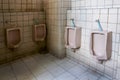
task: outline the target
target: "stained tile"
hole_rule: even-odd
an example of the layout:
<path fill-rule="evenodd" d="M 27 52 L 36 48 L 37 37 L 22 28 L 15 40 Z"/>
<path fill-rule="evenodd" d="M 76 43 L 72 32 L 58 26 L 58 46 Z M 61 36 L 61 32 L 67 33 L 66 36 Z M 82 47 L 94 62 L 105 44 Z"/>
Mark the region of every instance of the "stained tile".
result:
<path fill-rule="evenodd" d="M 13 70 L 16 76 L 17 80 L 31 80 L 29 79 L 34 80 L 35 80 L 34 76 L 32 74 L 29 70 L 21 60 L 18 60 L 14 62 L 13 61 L 12 66 Z"/>
<path fill-rule="evenodd" d="M 16 80 L 15 76 L 10 65 L 8 65 L 0 67 L 0 80 L 13 80 L 11 79 Z"/>

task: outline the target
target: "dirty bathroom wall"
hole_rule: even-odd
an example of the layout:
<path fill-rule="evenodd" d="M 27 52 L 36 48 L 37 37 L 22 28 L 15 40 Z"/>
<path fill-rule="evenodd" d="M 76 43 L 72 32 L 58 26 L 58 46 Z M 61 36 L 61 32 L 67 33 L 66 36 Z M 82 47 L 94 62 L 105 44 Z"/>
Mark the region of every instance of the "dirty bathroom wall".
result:
<path fill-rule="evenodd" d="M 41 50 L 39 49 L 44 48 L 45 44 L 45 42 L 44 41 L 39 43 L 37 43 L 33 42 L 32 37 L 32 26 L 36 23 L 32 20 L 39 20 L 39 23 L 45 23 L 45 14 L 43 10 L 43 1 L 41 0 L 0 0 L 0 56 L 1 54 L 0 59 L 0 63 L 2 63 L 7 62 L 20 57 L 31 54 L 32 53 L 36 53 L 34 52 Z M 22 29 L 22 43 L 19 48 L 18 48 L 13 51 L 10 50 L 6 47 L 5 42 L 6 44 L 5 35 L 4 33 L 6 32 L 4 31 L 6 26 L 7 25 L 9 24 L 15 24 L 18 26 L 16 27 L 21 27 Z"/>
<path fill-rule="evenodd" d="M 92 69 L 101 73 L 101 71 L 103 75 L 114 78 L 120 79 L 120 1 L 118 0 L 71 0 L 72 9 L 67 11 L 67 26 L 70 26 L 70 19 L 73 18 L 75 19 L 75 23 L 77 27 L 81 27 L 82 29 L 81 44 L 81 48 L 79 49 L 74 53 L 71 49 L 67 49 L 66 54 L 67 52 L 67 56 L 79 62 L 79 61 L 83 62 L 84 65 Z M 110 60 L 106 61 L 102 64 L 98 63 L 95 59 L 94 60 L 90 54 L 89 48 L 90 48 L 89 44 L 90 40 L 90 34 L 94 29 L 98 29 L 98 24 L 94 21 L 98 19 L 100 19 L 101 24 L 104 30 L 111 31 L 113 32 L 112 45 L 112 56 Z"/>
<path fill-rule="evenodd" d="M 66 15 L 67 9 L 70 9 L 70 0 L 44 0 L 45 4 L 44 2 L 45 7 L 44 5 L 46 11 L 47 29 L 47 35 L 48 33 L 47 38 L 47 47 L 49 52 L 60 58 L 61 58 L 65 57 L 65 53 L 64 40 L 64 30 L 66 23 L 66 19 L 67 19 Z"/>

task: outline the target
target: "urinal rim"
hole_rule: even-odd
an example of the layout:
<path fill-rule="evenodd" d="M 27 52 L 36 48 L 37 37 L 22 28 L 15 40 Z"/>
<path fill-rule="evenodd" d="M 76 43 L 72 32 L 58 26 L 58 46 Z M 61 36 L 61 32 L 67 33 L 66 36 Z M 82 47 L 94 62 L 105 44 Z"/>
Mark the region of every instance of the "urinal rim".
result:
<path fill-rule="evenodd" d="M 34 41 L 44 41 L 46 37 L 46 24 L 36 24 L 38 25 L 34 25 L 33 28 L 33 35 Z M 36 36 L 36 29 L 38 28 L 35 28 L 40 26 L 44 26 L 44 32 L 45 30 L 44 35 L 44 37 L 40 39 L 38 39 L 34 36 Z"/>
<path fill-rule="evenodd" d="M 17 46 L 21 44 L 22 42 L 22 29 L 19 27 L 9 27 L 11 28 L 6 28 L 6 43 L 8 48 L 11 48 L 8 43 L 8 37 L 9 31 L 14 30 L 19 30 L 20 32 L 20 42 L 13 46 L 16 46 Z M 18 47 L 14 47 L 16 48 Z"/>
<path fill-rule="evenodd" d="M 111 31 L 106 31 L 108 30 L 101 31 L 95 30 L 91 32 L 91 38 L 90 47 L 91 45 L 90 50 L 91 50 L 90 53 L 95 57 L 100 60 L 102 59 L 103 60 L 108 60 L 108 57 L 104 58 L 105 59 L 100 58 L 95 55 L 97 53 L 94 53 L 93 46 L 94 48 L 93 43 L 93 39 L 92 39 L 94 34 L 103 34 L 105 37 L 105 46 L 106 44 L 105 48 L 105 52 L 106 52 L 105 56 L 108 56 L 106 55 L 107 53 L 107 46 L 108 48 L 107 43 L 108 34 L 113 32 Z M 112 55 L 112 54 L 111 53 L 111 55 Z"/>
<path fill-rule="evenodd" d="M 77 49 L 81 47 L 81 37 L 80 37 L 80 45 L 79 46 L 71 46 L 69 45 L 69 41 L 67 40 L 68 35 L 67 35 L 68 33 L 67 32 L 70 32 L 68 31 L 69 29 L 75 30 L 75 34 L 77 29 L 80 29 L 80 33 L 81 33 L 81 30 L 82 28 L 81 27 L 69 27 L 69 26 L 65 27 L 65 36 L 64 37 L 65 37 L 65 46 L 66 48 L 74 48 L 74 49 Z M 76 40 L 76 37 L 75 40 Z M 81 35 L 80 35 L 81 36 Z"/>

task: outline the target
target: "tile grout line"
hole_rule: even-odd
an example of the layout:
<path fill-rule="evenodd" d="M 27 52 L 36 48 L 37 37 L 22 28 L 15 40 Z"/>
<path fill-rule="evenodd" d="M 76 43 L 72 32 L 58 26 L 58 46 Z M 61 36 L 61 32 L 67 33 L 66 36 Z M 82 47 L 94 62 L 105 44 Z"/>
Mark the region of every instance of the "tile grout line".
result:
<path fill-rule="evenodd" d="M 27 64 L 23 61 L 23 57 L 21 60 L 28 70 L 33 76 L 36 80 L 38 80 L 34 74 L 30 69 Z"/>
<path fill-rule="evenodd" d="M 12 64 L 12 62 L 10 62 L 11 69 L 13 73 L 16 80 L 18 80 L 14 70 Z"/>
<path fill-rule="evenodd" d="M 68 71 L 59 65 L 55 62 L 54 63 L 64 70 L 64 71 L 70 73 Z M 49 73 L 51 73 L 54 78 L 54 79 L 60 76 L 55 76 L 47 69 L 43 66 Z M 70 72 L 71 75 L 75 77 L 75 79 L 78 78 L 76 77 L 72 74 Z M 61 74 L 65 73 L 63 72 L 64 73 L 59 73 Z M 38 62 L 37 61 L 37 63 L 38 63 Z"/>
<path fill-rule="evenodd" d="M 42 66 L 48 71 L 46 72 L 49 72 L 52 76 L 54 79 L 54 75 L 47 69 L 45 68 L 47 67 Z M 33 56 L 32 57 L 37 63 L 39 62 L 35 60 Z M 40 75 L 41 75 L 41 74 L 40 73 Z"/>
<path fill-rule="evenodd" d="M 108 79 L 110 78 L 107 78 L 103 73 L 103 75 L 98 72 L 100 72 L 102 71 L 97 72 L 96 70 L 96 72 L 100 75 L 100 77 L 104 76 Z M 92 69 L 91 70 L 90 68 L 83 65 L 79 63 L 77 64 L 79 64 L 87 68 L 88 68 L 87 71 L 90 69 L 91 71 Z M 80 61 L 81 63 L 86 64 L 84 63 Z M 69 56 L 68 58 L 70 59 Z M 76 62 L 75 60 L 74 62 Z M 70 55 L 70 57 L 71 57 L 71 56 Z M 75 58 L 74 57 L 74 59 L 75 59 Z M 72 59 L 72 61 L 73 61 L 73 60 Z"/>

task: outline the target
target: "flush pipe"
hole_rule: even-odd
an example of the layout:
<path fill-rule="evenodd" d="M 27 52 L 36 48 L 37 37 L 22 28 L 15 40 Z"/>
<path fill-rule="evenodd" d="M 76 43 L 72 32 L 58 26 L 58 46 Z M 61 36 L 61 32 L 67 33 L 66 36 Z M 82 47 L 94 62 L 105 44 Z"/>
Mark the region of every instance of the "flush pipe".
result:
<path fill-rule="evenodd" d="M 99 24 L 98 25 L 99 31 L 103 31 L 101 24 L 99 19 L 95 21 Z"/>
<path fill-rule="evenodd" d="M 73 27 L 77 27 L 75 25 L 74 19 L 69 19 L 72 21 Z"/>

